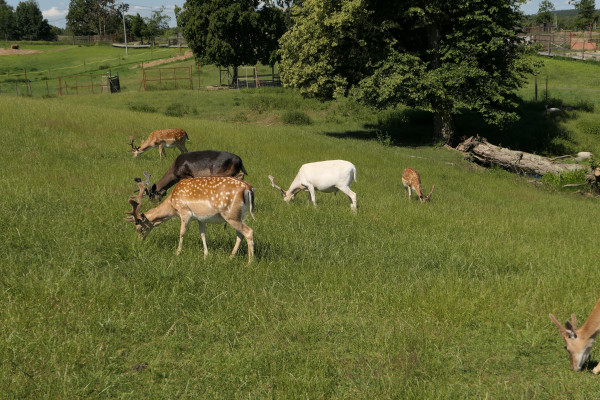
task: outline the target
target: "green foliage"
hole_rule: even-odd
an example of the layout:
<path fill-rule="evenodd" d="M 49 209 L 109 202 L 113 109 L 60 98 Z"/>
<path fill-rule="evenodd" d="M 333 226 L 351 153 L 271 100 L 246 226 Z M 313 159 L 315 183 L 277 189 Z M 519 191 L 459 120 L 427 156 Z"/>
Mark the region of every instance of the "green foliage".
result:
<path fill-rule="evenodd" d="M 585 174 L 585 170 L 579 169 L 580 170 L 569 171 L 558 174 L 547 174 L 542 177 L 542 181 L 547 185 L 555 189 L 561 189 L 564 185 L 573 184 L 584 184 L 586 181 Z"/>
<path fill-rule="evenodd" d="M 47 20 L 43 18 L 42 13 L 36 1 L 34 0 L 19 1 L 19 3 L 15 11 L 15 20 L 16 30 L 19 36 L 19 39 L 34 40 L 51 40 L 56 39 Z"/>
<path fill-rule="evenodd" d="M 311 118 L 305 112 L 294 110 L 290 110 L 284 112 L 281 116 L 281 120 L 284 124 L 297 125 L 310 125 L 312 122 Z"/>
<path fill-rule="evenodd" d="M 577 11 L 577 17 L 575 21 L 576 26 L 580 29 L 585 30 L 589 29 L 589 26 L 597 17 L 595 6 L 595 0 L 581 0 L 577 1 L 572 2 Z"/>
<path fill-rule="evenodd" d="M 193 115 L 198 114 L 197 109 L 187 104 L 179 103 L 173 103 L 166 107 L 164 114 L 173 117 L 183 117 L 187 115 Z"/>
<path fill-rule="evenodd" d="M 154 113 L 158 111 L 157 107 L 149 105 L 150 104 L 144 103 L 129 103 L 128 106 L 129 110 L 133 111 L 142 112 Z"/>
<path fill-rule="evenodd" d="M 390 107 L 400 104 L 431 110 L 435 116 L 434 133 L 436 138 L 452 144 L 457 138 L 453 126 L 453 117 L 463 109 L 470 109 L 481 115 L 488 123 L 502 125 L 515 121 L 518 117 L 516 111 L 518 103 L 515 93 L 534 66 L 526 56 L 526 47 L 516 36 L 514 26 L 518 25 L 520 14 L 515 0 L 465 1 L 450 5 L 445 1 L 433 1 L 423 5 L 419 2 L 397 2 L 383 6 L 379 2 L 364 0 L 322 2 L 317 0 L 307 0 L 293 10 L 294 25 L 281 39 L 281 74 L 284 84 L 298 88 L 305 95 L 325 99 L 346 95 L 351 92 L 362 102 L 380 108 Z"/>
<path fill-rule="evenodd" d="M 538 13 L 535 18 L 535 22 L 539 24 L 545 24 L 553 22 L 554 17 L 552 12 L 556 10 L 555 9 L 554 4 L 549 0 L 542 0 L 539 5 Z"/>
<path fill-rule="evenodd" d="M 278 40 L 285 28 L 283 12 L 269 4 L 260 5 L 259 0 L 227 0 L 221 1 L 202 0 L 193 2 L 188 2 L 182 10 L 178 9 L 177 18 L 178 24 L 189 46 L 200 63 L 224 66 L 232 66 L 234 70 L 234 80 L 237 76 L 237 68 L 242 65 L 253 65 L 259 62 L 273 64 L 277 59 L 275 52 Z"/>

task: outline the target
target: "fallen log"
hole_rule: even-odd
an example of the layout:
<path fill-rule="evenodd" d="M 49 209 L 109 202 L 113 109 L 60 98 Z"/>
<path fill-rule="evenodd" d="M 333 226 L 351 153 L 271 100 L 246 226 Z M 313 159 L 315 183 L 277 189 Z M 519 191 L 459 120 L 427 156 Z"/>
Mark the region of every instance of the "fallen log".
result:
<path fill-rule="evenodd" d="M 570 164 L 554 162 L 548 158 L 520 151 L 511 150 L 490 144 L 485 138 L 474 137 L 470 137 L 457 146 L 456 150 L 460 151 L 468 157 L 472 157 L 474 161 L 482 165 L 489 166 L 499 166 L 505 169 L 518 173 L 536 176 L 541 176 L 551 173 L 556 174 L 583 169 L 588 170 L 589 166 L 578 164 Z"/>

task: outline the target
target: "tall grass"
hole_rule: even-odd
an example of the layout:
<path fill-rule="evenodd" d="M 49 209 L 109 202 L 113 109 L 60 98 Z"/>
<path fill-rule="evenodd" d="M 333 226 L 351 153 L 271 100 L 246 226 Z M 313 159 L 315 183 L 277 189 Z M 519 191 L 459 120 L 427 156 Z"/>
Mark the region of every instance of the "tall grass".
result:
<path fill-rule="evenodd" d="M 569 371 L 561 340 L 546 314 L 553 312 L 561 319 L 574 311 L 582 320 L 598 298 L 598 251 L 593 241 L 599 234 L 600 208 L 596 200 L 538 189 L 508 172 L 475 168 L 454 151 L 431 147 L 406 148 L 387 145 L 360 135 L 366 121 L 347 117 L 335 123 L 316 119 L 312 125 L 287 125 L 279 123 L 231 123 L 225 118 L 202 117 L 203 103 L 223 103 L 222 112 L 248 112 L 245 94 L 182 91 L 171 94 L 153 92 L 112 96 L 45 99 L 0 97 L 0 123 L 3 135 L 0 253 L 4 261 L 0 274 L 0 386 L 6 398 L 144 397 L 151 398 L 550 398 L 567 396 L 582 399 L 596 397 L 598 380 L 592 374 Z M 208 226 L 209 258 L 203 261 L 197 229 L 190 229 L 181 256 L 175 256 L 179 227 L 175 220 L 156 228 L 144 243 L 137 240 L 132 225 L 122 220 L 135 184 L 132 179 L 147 169 L 157 180 L 177 154 L 171 150 L 162 162 L 152 150 L 135 159 L 126 151 L 129 134 L 144 134 L 161 127 L 181 127 L 190 133 L 190 150 L 214 148 L 240 154 L 256 191 L 256 220 L 247 220 L 255 232 L 257 262 L 247 267 L 245 245 L 232 261 L 228 257 L 234 242 L 234 232 L 221 226 Z M 271 173 L 282 187 L 290 183 L 301 163 L 336 158 L 351 160 L 357 167 L 358 214 L 353 216 L 346 196 L 318 193 L 316 209 L 303 194 L 287 205 L 266 178 Z M 400 181 L 401 170 L 408 165 L 420 171 L 426 191 L 435 183 L 433 201 L 425 205 L 408 199 Z M 197 108 L 200 115 L 165 116 L 165 107 L 176 100 Z M 132 103 L 157 106 L 158 112 L 140 112 L 125 106 Z M 311 113 L 341 113 L 345 105 L 328 105 Z M 208 107 L 207 115 L 217 116 L 217 109 Z M 592 361 L 598 361 L 598 351 L 592 351 Z"/>

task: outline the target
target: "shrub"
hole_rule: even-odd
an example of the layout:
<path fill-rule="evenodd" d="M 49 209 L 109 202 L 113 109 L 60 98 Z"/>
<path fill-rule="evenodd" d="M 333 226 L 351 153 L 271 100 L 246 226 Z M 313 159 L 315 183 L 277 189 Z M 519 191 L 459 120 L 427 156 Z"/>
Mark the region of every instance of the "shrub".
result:
<path fill-rule="evenodd" d="M 281 118 L 282 122 L 286 124 L 299 125 L 310 125 L 312 122 L 310 118 L 306 113 L 298 111 L 285 111 Z"/>
<path fill-rule="evenodd" d="M 168 106 L 164 113 L 164 114 L 168 116 L 179 117 L 183 117 L 190 114 L 197 115 L 197 110 L 185 104 L 179 103 L 173 103 Z"/>
<path fill-rule="evenodd" d="M 134 111 L 143 112 L 147 112 L 152 113 L 157 112 L 157 108 L 153 106 L 149 105 L 145 103 L 140 103 L 138 104 L 129 104 L 128 106 L 129 110 Z"/>
<path fill-rule="evenodd" d="M 542 177 L 542 182 L 549 186 L 554 188 L 559 189 L 568 184 L 582 184 L 586 183 L 585 172 L 582 168 L 578 170 L 568 171 L 558 174 L 547 174 Z"/>

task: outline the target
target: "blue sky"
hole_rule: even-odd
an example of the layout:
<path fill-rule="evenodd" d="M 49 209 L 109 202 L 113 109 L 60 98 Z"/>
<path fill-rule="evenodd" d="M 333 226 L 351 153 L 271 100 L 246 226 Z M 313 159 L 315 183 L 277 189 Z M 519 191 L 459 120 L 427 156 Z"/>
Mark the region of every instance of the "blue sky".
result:
<path fill-rule="evenodd" d="M 537 14 L 541 0 L 529 0 L 525 4 L 521 6 L 521 10 L 526 14 Z M 569 4 L 569 0 L 550 0 L 554 5 L 555 10 L 573 10 L 574 6 Z"/>
<path fill-rule="evenodd" d="M 147 0 L 143 1 L 137 0 L 130 1 L 124 0 L 123 2 L 130 4 L 130 8 L 128 14 L 134 15 L 138 13 L 143 17 L 150 17 L 152 10 L 158 10 L 163 4 L 165 7 L 165 14 L 171 17 L 169 25 L 175 27 L 176 23 L 174 12 L 173 12 L 175 5 L 182 7 L 186 0 L 165 0 L 169 3 L 159 0 Z M 66 23 L 65 17 L 68 11 L 69 0 L 37 0 L 41 11 L 50 24 L 59 27 L 64 28 Z M 520 9 L 526 14 L 536 14 L 539 8 L 539 4 L 542 0 L 528 0 Z M 556 10 L 561 10 L 574 9 L 573 5 L 569 5 L 569 0 L 551 0 L 554 5 Z M 9 5 L 15 9 L 20 0 L 6 0 Z"/>
<path fill-rule="evenodd" d="M 175 5 L 182 7 L 186 0 L 150 0 L 138 1 L 116 0 L 131 5 L 127 14 L 134 15 L 138 13 L 143 17 L 150 17 L 153 10 L 157 10 L 164 5 L 165 9 L 164 13 L 170 17 L 169 26 L 176 26 L 175 16 L 173 12 Z M 36 0 L 43 15 L 48 21 L 52 25 L 59 27 L 64 28 L 66 24 L 65 18 L 67 14 L 70 0 Z M 11 6 L 15 9 L 21 0 L 6 0 L 7 4 Z"/>

